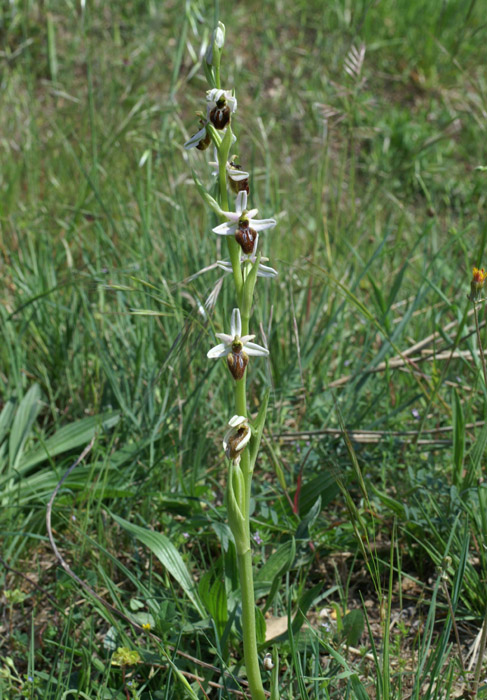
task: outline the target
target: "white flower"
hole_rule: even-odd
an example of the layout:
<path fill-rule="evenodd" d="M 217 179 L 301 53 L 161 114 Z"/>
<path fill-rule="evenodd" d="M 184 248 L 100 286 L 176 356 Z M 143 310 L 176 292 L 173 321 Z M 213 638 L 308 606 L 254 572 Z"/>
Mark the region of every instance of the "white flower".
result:
<path fill-rule="evenodd" d="M 269 352 L 266 348 L 252 342 L 256 335 L 246 335 L 241 337 L 241 318 L 239 309 L 235 308 L 232 312 L 231 323 L 231 334 L 217 333 L 216 337 L 223 342 L 208 351 L 207 357 L 213 359 L 226 357 L 230 353 L 237 351 L 242 351 L 250 356 L 268 356 Z"/>
<path fill-rule="evenodd" d="M 237 99 L 233 96 L 232 91 L 214 88 L 207 91 L 206 97 L 207 101 L 207 119 L 213 124 L 215 128 L 221 130 L 228 124 L 231 114 L 235 112 L 237 108 Z"/>
<path fill-rule="evenodd" d="M 236 202 L 236 212 L 224 212 L 222 214 L 229 220 L 212 229 L 213 232 L 219 235 L 229 236 L 233 235 L 241 247 L 244 253 L 249 254 L 253 253 L 257 232 L 273 228 L 276 224 L 275 219 L 266 219 L 260 220 L 253 218 L 259 211 L 256 209 L 247 210 L 247 195 L 246 191 L 242 191 L 237 195 Z"/>
<path fill-rule="evenodd" d="M 247 420 L 244 416 L 234 415 L 230 420 L 228 424 L 230 427 L 223 440 L 223 447 L 227 457 L 232 460 L 236 461 L 238 463 L 240 461 L 241 453 L 250 440 L 251 434 L 251 430 Z"/>

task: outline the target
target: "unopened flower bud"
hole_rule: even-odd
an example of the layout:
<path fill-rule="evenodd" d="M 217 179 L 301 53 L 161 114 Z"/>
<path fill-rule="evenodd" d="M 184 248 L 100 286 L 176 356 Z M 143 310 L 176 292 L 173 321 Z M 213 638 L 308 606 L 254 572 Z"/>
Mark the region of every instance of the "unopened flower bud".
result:
<path fill-rule="evenodd" d="M 217 48 L 222 49 L 224 45 L 225 39 L 225 26 L 220 20 L 217 26 L 214 31 L 213 40 L 217 47 Z"/>
<path fill-rule="evenodd" d="M 225 38 L 225 27 L 222 22 L 218 22 L 218 24 L 214 31 L 205 57 L 206 63 L 210 66 L 214 64 L 213 56 L 214 50 L 220 51 L 223 49 Z M 219 56 L 217 60 L 219 64 Z"/>
<path fill-rule="evenodd" d="M 273 662 L 271 653 L 267 653 L 264 657 L 263 661 L 263 665 L 266 670 L 271 670 L 275 667 Z"/>
<path fill-rule="evenodd" d="M 471 288 L 470 301 L 476 301 L 479 299 L 480 293 L 485 283 L 487 276 L 483 268 L 479 269 L 475 267 L 473 269 L 473 274 L 471 282 Z"/>
<path fill-rule="evenodd" d="M 235 380 L 241 380 L 243 377 L 249 360 L 248 356 L 244 351 L 242 342 L 236 338 L 232 344 L 232 352 L 227 355 L 227 365 L 231 374 Z"/>

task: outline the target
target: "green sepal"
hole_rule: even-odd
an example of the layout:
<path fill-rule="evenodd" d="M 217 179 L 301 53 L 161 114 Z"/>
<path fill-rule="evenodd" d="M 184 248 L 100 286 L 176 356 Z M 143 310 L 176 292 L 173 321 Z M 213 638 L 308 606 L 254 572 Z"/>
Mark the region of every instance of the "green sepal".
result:
<path fill-rule="evenodd" d="M 199 179 L 197 177 L 194 171 L 192 171 L 194 181 L 199 193 L 205 202 L 219 217 L 223 217 L 224 215 L 222 210 L 217 202 L 206 190 Z"/>
<path fill-rule="evenodd" d="M 249 467 L 251 472 L 253 471 L 257 457 L 265 422 L 270 393 L 269 388 L 265 394 L 261 404 L 256 419 L 251 424 L 251 436 L 248 447 L 249 451 L 250 464 Z"/>
<path fill-rule="evenodd" d="M 259 253 L 246 278 L 243 286 L 242 295 L 242 316 L 246 318 L 250 318 L 255 284 L 256 284 L 258 268 L 260 263 L 261 253 Z"/>
<path fill-rule="evenodd" d="M 246 522 L 242 512 L 245 498 L 245 486 L 243 474 L 239 464 L 231 461 L 228 481 L 227 486 L 227 504 L 228 522 L 235 539 L 236 549 L 238 554 L 245 554 L 249 547 L 249 540 L 247 532 Z"/>

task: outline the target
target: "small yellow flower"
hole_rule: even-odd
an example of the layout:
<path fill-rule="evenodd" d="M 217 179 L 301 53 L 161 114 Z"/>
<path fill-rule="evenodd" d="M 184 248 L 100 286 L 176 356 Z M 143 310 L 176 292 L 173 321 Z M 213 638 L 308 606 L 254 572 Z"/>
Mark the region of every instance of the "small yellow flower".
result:
<path fill-rule="evenodd" d="M 147 623 L 143 623 L 142 626 L 143 629 L 148 632 L 151 630 L 151 625 L 148 621 Z"/>
<path fill-rule="evenodd" d="M 141 658 L 139 653 L 135 650 L 131 650 L 126 647 L 119 647 L 113 655 L 111 661 L 111 665 L 122 666 L 131 666 L 141 662 Z"/>
<path fill-rule="evenodd" d="M 470 297 L 471 301 L 477 301 L 487 278 L 484 268 L 479 269 L 475 267 L 473 269 L 473 274 L 471 282 L 471 293 Z"/>

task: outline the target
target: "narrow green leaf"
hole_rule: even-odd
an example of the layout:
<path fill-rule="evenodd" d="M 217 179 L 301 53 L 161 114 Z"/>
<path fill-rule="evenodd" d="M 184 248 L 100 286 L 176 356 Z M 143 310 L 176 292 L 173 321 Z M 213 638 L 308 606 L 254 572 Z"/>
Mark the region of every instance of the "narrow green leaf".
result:
<path fill-rule="evenodd" d="M 294 537 L 280 546 L 269 558 L 257 573 L 255 579 L 255 583 L 271 583 L 276 577 L 281 575 L 288 570 L 294 561 L 296 551 Z"/>
<path fill-rule="evenodd" d="M 255 588 L 258 595 L 267 595 L 268 593 L 264 611 L 268 609 L 272 603 L 279 587 L 283 575 L 290 570 L 294 563 L 296 550 L 294 537 L 292 539 L 280 546 L 271 556 L 257 574 L 255 578 Z"/>
<path fill-rule="evenodd" d="M 299 498 L 299 512 L 301 516 L 305 516 L 314 505 L 319 495 L 322 500 L 322 507 L 324 507 L 334 499 L 339 491 L 339 487 L 332 472 L 323 467 L 317 476 L 309 481 L 304 481 Z M 294 493 L 290 495 L 294 497 Z"/>
<path fill-rule="evenodd" d="M 305 591 L 298 601 L 298 610 L 292 622 L 292 634 L 296 635 L 299 631 L 304 623 L 306 614 L 315 600 L 320 594 L 324 584 L 322 581 L 310 589 Z"/>
<path fill-rule="evenodd" d="M 370 700 L 370 697 L 363 685 L 356 674 L 350 675 L 350 680 L 354 694 L 355 700 Z"/>
<path fill-rule="evenodd" d="M 322 507 L 322 500 L 320 495 L 313 506 L 306 515 L 307 516 L 303 517 L 296 529 L 295 535 L 296 539 L 301 540 L 309 540 L 309 530 L 312 526 L 318 517 L 321 511 Z"/>
<path fill-rule="evenodd" d="M 174 578 L 185 592 L 203 619 L 207 616 L 203 605 L 196 590 L 195 584 L 187 569 L 185 564 L 181 556 L 175 547 L 167 537 L 161 533 L 149 530 L 129 522 L 119 516 L 111 513 L 112 518 L 128 532 L 132 534 L 139 540 L 148 547 L 161 563 Z"/>
<path fill-rule="evenodd" d="M 479 466 L 484 454 L 487 442 L 487 422 L 482 429 L 469 453 L 470 461 L 462 485 L 461 490 L 469 488 L 473 483 L 476 477 L 479 473 Z"/>
<path fill-rule="evenodd" d="M 44 442 L 42 446 L 26 454 L 20 461 L 18 465 L 19 470 L 25 471 L 49 458 L 51 458 L 63 453 L 80 447 L 88 443 L 95 434 L 97 430 L 108 430 L 117 424 L 120 418 L 119 413 L 106 413 L 96 416 L 85 418 L 65 426 L 61 428 L 53 435 Z"/>
<path fill-rule="evenodd" d="M 356 647 L 357 646 L 364 631 L 364 617 L 362 611 L 359 609 L 355 609 L 347 613 L 343 619 L 343 631 L 342 633 L 347 645 Z"/>
<path fill-rule="evenodd" d="M 0 414 L 0 444 L 2 443 L 10 428 L 13 418 L 15 411 L 16 401 L 10 398 L 5 404 Z"/>
<path fill-rule="evenodd" d="M 38 384 L 34 384 L 28 391 L 21 401 L 17 409 L 10 433 L 9 446 L 9 460 L 11 469 L 15 469 L 22 455 L 23 448 L 32 426 L 41 408 L 41 392 Z"/>

